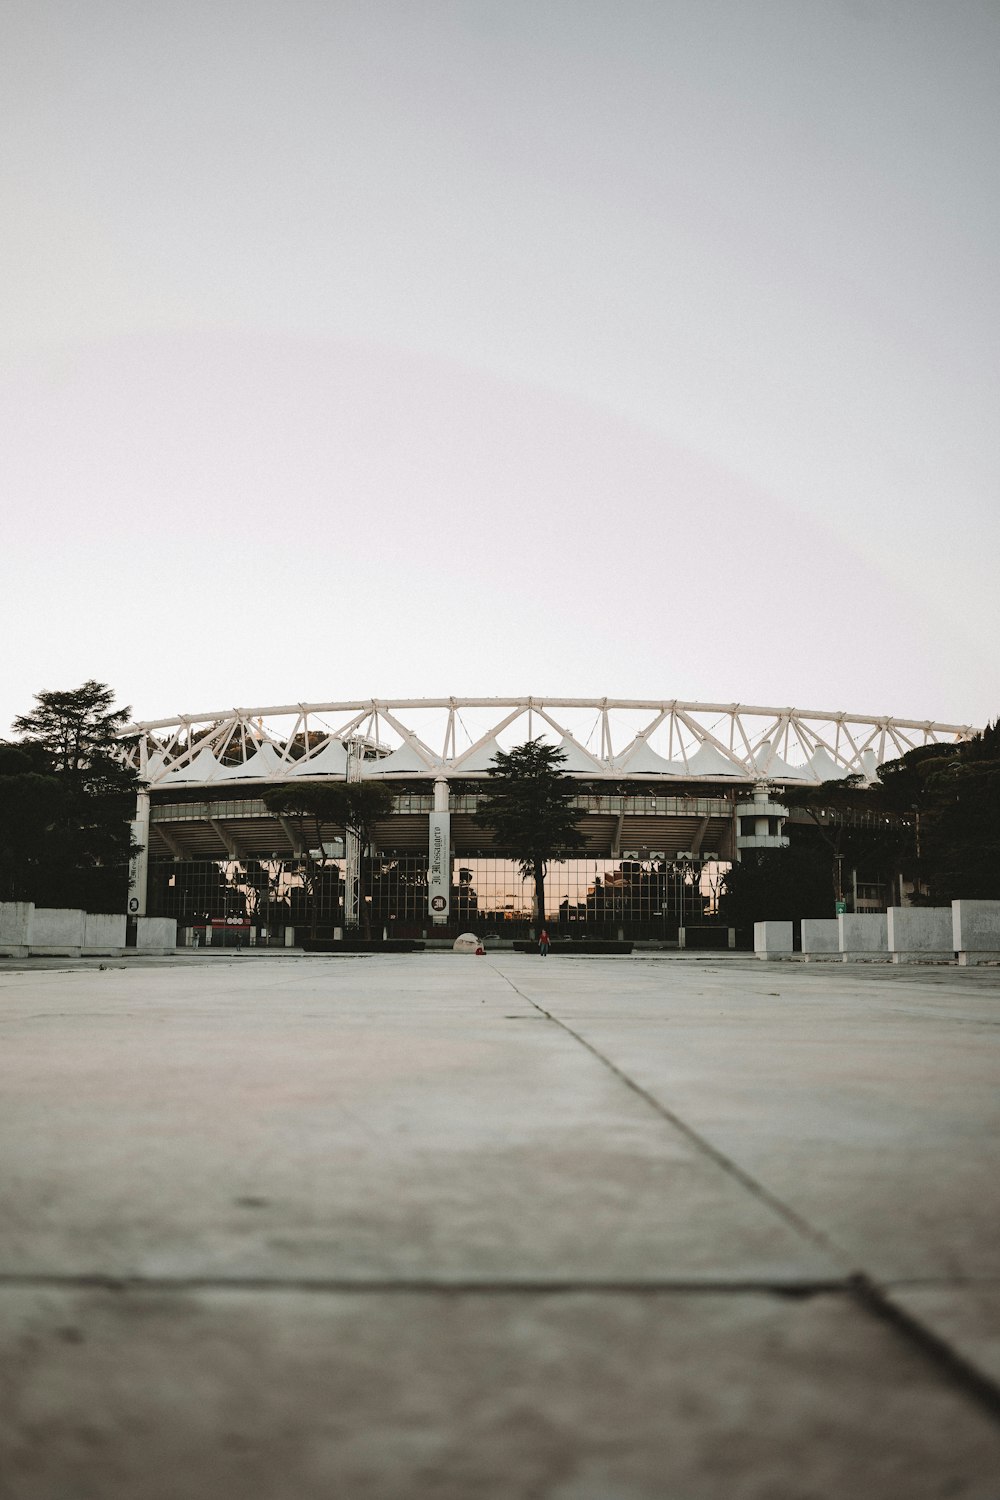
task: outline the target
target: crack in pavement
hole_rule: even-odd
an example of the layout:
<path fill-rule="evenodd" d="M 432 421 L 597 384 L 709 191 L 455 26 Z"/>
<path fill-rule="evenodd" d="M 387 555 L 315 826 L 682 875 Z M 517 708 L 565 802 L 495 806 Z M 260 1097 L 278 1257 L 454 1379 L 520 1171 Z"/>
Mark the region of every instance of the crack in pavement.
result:
<path fill-rule="evenodd" d="M 236 1291 L 368 1295 L 403 1294 L 511 1296 L 591 1295 L 632 1296 L 728 1296 L 761 1295 L 797 1300 L 819 1295 L 845 1295 L 853 1290 L 848 1280 L 802 1279 L 741 1279 L 731 1280 L 651 1279 L 635 1280 L 582 1278 L 524 1279 L 347 1278 L 192 1275 L 180 1277 L 161 1277 L 99 1273 L 0 1273 L 0 1289 L 43 1288 L 62 1290 L 100 1290 L 118 1293 L 135 1292 Z"/>
<path fill-rule="evenodd" d="M 753 1196 L 836 1262 L 846 1278 L 856 1273 L 846 1253 L 818 1229 L 775 1195 L 640 1084 L 576 1030 L 518 988 L 508 976 L 491 964 L 495 971 L 524 1001 L 577 1042 L 670 1125 L 681 1133 L 703 1154 L 707 1156 Z"/>
<path fill-rule="evenodd" d="M 572 1038 L 669 1124 L 759 1201 L 844 1268 L 843 1280 L 833 1284 L 849 1293 L 857 1306 L 887 1325 L 909 1345 L 929 1360 L 940 1374 L 971 1397 L 996 1420 L 1000 1420 L 1000 1385 L 945 1339 L 893 1300 L 887 1288 L 862 1270 L 850 1269 L 847 1254 L 823 1233 L 694 1129 L 577 1031 L 523 991 L 493 963 L 493 970 L 519 997 Z"/>

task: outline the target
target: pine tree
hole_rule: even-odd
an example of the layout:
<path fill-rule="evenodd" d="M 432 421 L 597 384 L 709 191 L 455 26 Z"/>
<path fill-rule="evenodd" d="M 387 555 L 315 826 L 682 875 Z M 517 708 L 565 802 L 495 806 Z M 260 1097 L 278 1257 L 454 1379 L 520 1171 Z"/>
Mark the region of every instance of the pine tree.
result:
<path fill-rule="evenodd" d="M 562 751 L 535 738 L 507 752 L 498 752 L 489 771 L 491 787 L 489 798 L 480 802 L 473 820 L 481 827 L 493 831 L 498 848 L 515 860 L 524 876 L 534 880 L 536 917 L 540 927 L 545 924 L 545 877 L 550 863 L 561 863 L 564 857 L 583 848 L 586 841 L 578 826 L 579 814 L 573 806 L 579 791 L 576 782 L 559 769 L 567 758 Z"/>
<path fill-rule="evenodd" d="M 77 906 L 93 911 L 124 911 L 138 775 L 125 761 L 122 731 L 130 718 L 130 708 L 114 709 L 114 692 L 108 686 L 89 679 L 78 689 L 37 693 L 35 710 L 14 719 L 13 730 L 22 737 L 0 760 L 0 803 L 16 801 L 22 793 L 30 800 L 30 816 L 24 818 L 13 849 L 8 842 L 5 884 L 16 887 L 21 897 L 44 905 Z M 16 769 L 9 752 L 26 758 L 27 768 Z"/>

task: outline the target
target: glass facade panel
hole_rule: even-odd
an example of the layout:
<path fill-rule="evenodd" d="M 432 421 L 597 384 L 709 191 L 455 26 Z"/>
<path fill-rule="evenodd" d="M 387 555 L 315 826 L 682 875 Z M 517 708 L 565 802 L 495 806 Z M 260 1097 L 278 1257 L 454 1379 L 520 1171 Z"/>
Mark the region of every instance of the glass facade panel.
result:
<path fill-rule="evenodd" d="M 235 941 L 242 933 L 237 922 L 254 929 L 256 943 L 284 944 L 286 927 L 295 929 L 296 939 L 330 939 L 345 923 L 344 859 L 238 859 L 198 860 L 162 859 L 149 862 L 148 910 L 150 914 L 175 917 L 182 933 L 213 928 L 212 942 Z M 674 937 L 679 925 L 699 925 L 710 915 L 708 884 L 700 868 L 652 860 L 618 860 L 594 857 L 550 865 L 546 881 L 546 923 L 562 936 L 647 938 Z M 418 937 L 470 930 L 504 939 L 527 937 L 533 926 L 533 881 L 524 878 L 514 861 L 493 855 L 456 858 L 453 862 L 450 922 L 446 928 L 432 928 L 427 909 L 427 857 L 422 854 L 384 854 L 365 860 L 365 883 L 373 936 Z"/>
<path fill-rule="evenodd" d="M 263 859 L 246 858 L 238 860 L 153 860 L 149 866 L 148 909 L 150 914 L 175 917 L 180 929 L 203 929 L 238 917 L 257 930 L 257 942 L 284 943 L 284 929 L 292 926 L 300 937 L 330 938 L 344 923 L 345 860 Z M 386 926 L 397 935 L 427 926 L 427 857 L 394 855 L 365 859 L 365 881 L 373 933 Z M 221 940 L 217 931 L 212 940 Z"/>
<path fill-rule="evenodd" d="M 702 893 L 700 867 L 685 868 L 662 861 L 587 858 L 550 865 L 545 884 L 547 924 L 567 936 L 615 937 L 620 928 L 627 937 L 653 937 L 675 935 L 678 925 L 702 922 L 706 919 L 708 900 Z M 526 937 L 533 921 L 534 886 L 511 860 L 491 856 L 456 859 L 452 895 L 452 916 L 461 926 L 502 937 Z"/>

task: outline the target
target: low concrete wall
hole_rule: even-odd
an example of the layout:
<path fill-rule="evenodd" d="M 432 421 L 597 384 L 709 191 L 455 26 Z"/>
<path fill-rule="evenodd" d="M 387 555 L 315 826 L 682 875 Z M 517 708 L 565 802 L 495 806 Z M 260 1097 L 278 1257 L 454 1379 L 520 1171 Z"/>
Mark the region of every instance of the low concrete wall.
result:
<path fill-rule="evenodd" d="M 32 953 L 44 955 L 76 956 L 81 952 L 84 944 L 85 914 L 82 910 L 36 907 L 32 916 L 30 946 Z"/>
<path fill-rule="evenodd" d="M 34 909 L 33 903 L 9 902 L 0 904 L 0 956 L 22 957 L 27 955 L 31 939 L 31 932 Z"/>
<path fill-rule="evenodd" d="M 1000 961 L 1000 901 L 976 900 L 959 900 L 952 903 L 953 943 L 960 966 Z"/>
<path fill-rule="evenodd" d="M 888 958 L 887 917 L 883 914 L 841 914 L 836 919 L 839 925 L 839 945 L 843 962 L 875 961 Z"/>
<path fill-rule="evenodd" d="M 759 959 L 788 958 L 792 956 L 793 948 L 792 922 L 754 922 L 754 952 Z"/>
<path fill-rule="evenodd" d="M 152 952 L 172 952 L 176 949 L 177 939 L 177 923 L 175 919 L 156 917 L 138 917 L 137 922 L 137 938 L 136 947 L 137 951 Z"/>
<path fill-rule="evenodd" d="M 840 945 L 838 921 L 836 917 L 827 919 L 801 919 L 801 948 L 803 959 L 807 961 L 820 957 L 840 957 Z"/>
<path fill-rule="evenodd" d="M 952 946 L 953 925 L 951 908 L 890 907 L 887 913 L 887 937 L 888 947 L 893 963 L 924 961 L 952 961 L 955 955 Z"/>
<path fill-rule="evenodd" d="M 126 940 L 126 918 L 124 914 L 97 914 L 87 913 L 85 917 L 83 951 L 102 953 L 118 952 L 124 949 Z"/>

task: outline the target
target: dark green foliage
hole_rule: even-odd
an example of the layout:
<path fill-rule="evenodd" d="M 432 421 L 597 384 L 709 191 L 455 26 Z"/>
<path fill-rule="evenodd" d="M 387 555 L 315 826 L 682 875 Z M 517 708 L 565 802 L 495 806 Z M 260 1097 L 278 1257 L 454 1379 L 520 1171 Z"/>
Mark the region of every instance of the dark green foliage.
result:
<path fill-rule="evenodd" d="M 938 905 L 957 899 L 1000 899 L 1000 720 L 969 741 L 949 746 L 922 747 L 881 769 L 880 777 L 890 788 L 905 787 L 904 795 L 910 798 L 914 835 L 912 866 L 917 878 L 929 888 L 929 900 Z"/>
<path fill-rule="evenodd" d="M 314 784 L 289 783 L 266 791 L 262 799 L 270 809 L 283 813 L 309 829 L 316 848 L 322 845 L 321 830 L 323 826 L 341 828 L 356 835 L 363 846 L 369 845 L 376 822 L 390 816 L 393 806 L 392 790 L 383 783 L 372 781 L 339 781 Z"/>
<path fill-rule="evenodd" d="M 18 743 L 0 745 L 0 896 L 4 899 L 31 900 L 38 905 L 79 907 L 92 911 L 124 911 L 138 775 L 123 763 L 121 733 L 131 710 L 113 708 L 114 694 L 106 685 L 90 680 L 74 691 L 46 691 L 36 695 L 36 709 L 15 719 L 13 729 L 23 737 Z"/>
<path fill-rule="evenodd" d="M 857 776 L 813 788 L 788 786 L 780 796 L 787 804 L 809 814 L 810 824 L 787 823 L 791 848 L 745 859 L 724 878 L 723 911 L 731 925 L 746 925 L 751 921 L 833 915 L 829 895 L 841 894 L 840 875 L 854 868 L 888 885 L 898 872 L 917 885 L 915 900 L 942 906 L 957 898 L 1000 899 L 1000 723 L 995 723 L 969 741 L 921 746 L 880 767 L 878 781 L 866 787 Z M 820 891 L 814 880 L 820 859 L 825 862 L 828 897 L 824 909 L 817 909 Z"/>
<path fill-rule="evenodd" d="M 871 795 L 861 775 L 852 775 L 845 778 L 824 782 L 818 786 L 792 785 L 782 789 L 781 800 L 791 808 L 797 808 L 810 819 L 814 837 L 807 841 L 812 847 L 819 840 L 827 849 L 828 888 L 835 902 L 843 897 L 843 869 L 857 816 L 869 810 L 872 802 Z M 793 840 L 800 829 L 787 824 L 786 831 Z M 830 915 L 829 911 L 821 913 L 801 913 L 797 915 Z M 762 917 L 754 920 L 770 920 Z"/>
<path fill-rule="evenodd" d="M 790 785 L 780 793 L 780 800 L 807 816 L 808 822 L 792 821 L 785 825 L 793 846 L 826 847 L 831 892 L 836 900 L 845 897 L 844 878 L 851 869 L 864 872 L 865 878 L 888 884 L 902 864 L 911 839 L 909 815 L 902 816 L 879 782 L 869 786 L 861 776 L 854 775 L 814 787 Z"/>
<path fill-rule="evenodd" d="M 757 921 L 794 921 L 803 918 L 828 918 L 835 914 L 835 903 L 831 885 L 829 852 L 821 846 L 807 844 L 782 850 L 746 851 L 741 862 L 733 865 L 723 877 L 720 888 L 720 919 L 727 926 L 745 928 Z"/>
<path fill-rule="evenodd" d="M 560 770 L 567 757 L 562 751 L 535 738 L 507 752 L 498 752 L 489 773 L 491 783 L 490 796 L 479 804 L 474 819 L 479 826 L 493 831 L 497 847 L 517 862 L 523 874 L 534 878 L 537 917 L 540 924 L 545 922 L 544 881 L 548 865 L 584 848 L 585 840 L 578 826 L 579 813 L 573 806 L 579 789 L 577 783 Z"/>
<path fill-rule="evenodd" d="M 266 791 L 263 800 L 271 810 L 283 814 L 296 822 L 303 837 L 303 846 L 306 852 L 311 847 L 323 849 L 323 827 L 340 828 L 356 837 L 363 856 L 371 844 L 376 823 L 390 815 L 393 808 L 393 793 L 384 783 L 364 781 L 344 781 L 311 785 L 291 783 Z M 370 938 L 370 916 L 365 887 L 365 860 L 361 858 L 358 864 L 358 907 L 361 927 L 365 937 Z M 314 866 L 314 880 L 321 879 L 326 860 L 323 856 Z"/>
<path fill-rule="evenodd" d="M 883 807 L 911 819 L 911 814 L 926 803 L 928 779 L 938 774 L 962 751 L 960 743 L 947 744 L 929 744 L 915 748 L 899 759 L 887 762 L 879 768 L 876 789 L 879 802 Z"/>

